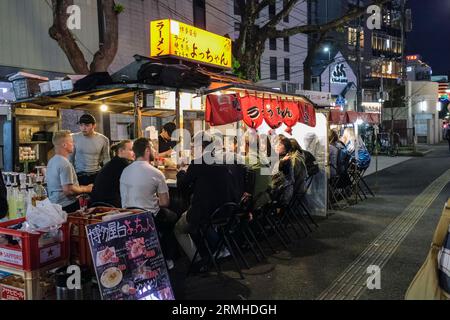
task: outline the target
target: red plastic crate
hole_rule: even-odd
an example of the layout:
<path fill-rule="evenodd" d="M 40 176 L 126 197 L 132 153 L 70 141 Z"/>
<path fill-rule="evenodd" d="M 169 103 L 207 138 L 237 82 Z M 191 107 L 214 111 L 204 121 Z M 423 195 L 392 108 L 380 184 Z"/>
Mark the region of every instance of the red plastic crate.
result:
<path fill-rule="evenodd" d="M 102 222 L 102 216 L 97 217 L 96 214 L 107 214 L 111 212 L 131 212 L 134 214 L 141 213 L 143 210 L 138 210 L 122 209 L 106 207 L 98 207 L 94 208 L 91 214 L 85 215 L 78 213 L 70 214 L 68 217 L 68 221 L 70 225 L 70 261 L 75 264 L 88 267 L 94 273 L 94 268 L 90 249 L 86 233 L 86 226 L 92 224 Z"/>
<path fill-rule="evenodd" d="M 31 271 L 39 269 L 56 262 L 69 260 L 69 227 L 68 223 L 63 224 L 60 229 L 63 234 L 63 240 L 58 242 L 54 242 L 39 248 L 39 239 L 45 233 L 32 234 L 22 231 L 8 229 L 8 227 L 27 221 L 24 217 L 16 220 L 11 220 L 0 224 L 0 235 L 9 235 L 21 239 L 21 245 L 0 245 L 0 266 L 4 266 L 26 271 Z"/>

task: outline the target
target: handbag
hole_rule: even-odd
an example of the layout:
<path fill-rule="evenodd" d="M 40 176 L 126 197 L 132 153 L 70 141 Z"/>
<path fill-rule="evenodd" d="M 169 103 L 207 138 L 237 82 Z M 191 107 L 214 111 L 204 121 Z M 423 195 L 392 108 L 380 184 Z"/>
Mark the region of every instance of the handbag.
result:
<path fill-rule="evenodd" d="M 450 225 L 445 239 L 445 240 L 441 249 L 438 254 L 438 267 L 439 287 L 443 290 L 448 294 L 450 294 Z"/>

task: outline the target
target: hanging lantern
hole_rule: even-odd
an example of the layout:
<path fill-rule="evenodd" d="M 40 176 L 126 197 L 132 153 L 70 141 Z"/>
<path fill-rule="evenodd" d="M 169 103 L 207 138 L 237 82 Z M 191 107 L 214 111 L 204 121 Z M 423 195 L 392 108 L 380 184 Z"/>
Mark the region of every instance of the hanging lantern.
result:
<path fill-rule="evenodd" d="M 280 111 L 281 107 L 281 103 L 276 99 L 271 98 L 269 95 L 269 99 L 264 99 L 264 97 L 263 96 L 264 114 L 264 119 L 268 126 L 273 130 L 279 128 L 283 123 L 283 118 Z"/>
<path fill-rule="evenodd" d="M 294 101 L 285 100 L 283 103 L 282 114 L 283 112 L 283 121 L 287 127 L 286 132 L 290 134 L 292 134 L 292 127 L 295 126 L 299 118 L 299 113 L 298 104 Z"/>
<path fill-rule="evenodd" d="M 251 96 L 247 94 L 245 96 L 240 98 L 240 102 L 243 114 L 243 120 L 246 125 L 251 128 L 256 129 L 261 125 L 264 118 L 263 100 L 255 95 L 256 96 Z"/>

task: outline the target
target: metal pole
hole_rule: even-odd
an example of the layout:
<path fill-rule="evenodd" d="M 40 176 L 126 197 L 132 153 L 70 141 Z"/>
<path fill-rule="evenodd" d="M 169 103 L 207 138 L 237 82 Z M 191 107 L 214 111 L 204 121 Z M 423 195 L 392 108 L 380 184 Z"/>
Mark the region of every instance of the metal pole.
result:
<path fill-rule="evenodd" d="M 143 136 L 142 127 L 142 110 L 144 102 L 144 96 L 142 91 L 136 91 L 134 95 L 134 136 L 136 139 L 141 137 Z"/>
<path fill-rule="evenodd" d="M 356 42 L 356 46 L 357 68 L 357 101 L 356 110 L 354 111 L 361 112 L 362 92 L 361 69 L 361 44 L 360 46 L 361 38 L 361 18 L 358 18 L 357 32 Z M 359 10 L 360 6 L 360 0 L 358 0 L 357 5 Z"/>

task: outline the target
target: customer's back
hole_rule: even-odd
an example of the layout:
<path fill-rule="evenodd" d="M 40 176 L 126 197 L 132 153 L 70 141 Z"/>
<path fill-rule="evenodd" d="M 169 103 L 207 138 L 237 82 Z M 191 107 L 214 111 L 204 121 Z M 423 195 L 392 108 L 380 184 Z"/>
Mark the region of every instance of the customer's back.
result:
<path fill-rule="evenodd" d="M 187 219 L 190 224 L 195 225 L 207 220 L 210 215 L 219 207 L 228 202 L 233 202 L 238 203 L 240 199 L 239 194 L 241 188 L 236 180 L 233 176 L 233 166 L 222 164 L 207 164 L 202 158 L 201 161 L 193 161 L 186 172 L 179 172 L 177 176 L 177 186 L 182 190 L 188 191 L 192 194 L 191 205 L 188 211 Z"/>

